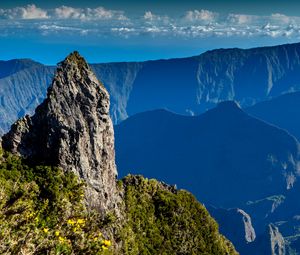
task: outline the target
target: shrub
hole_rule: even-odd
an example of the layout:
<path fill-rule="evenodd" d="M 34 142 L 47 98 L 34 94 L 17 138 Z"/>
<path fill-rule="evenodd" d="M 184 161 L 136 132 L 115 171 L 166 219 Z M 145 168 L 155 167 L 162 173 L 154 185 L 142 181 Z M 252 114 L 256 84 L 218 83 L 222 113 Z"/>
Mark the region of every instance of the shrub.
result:
<path fill-rule="evenodd" d="M 98 214 L 94 212 L 88 212 L 85 207 L 83 202 L 84 192 L 84 183 L 79 181 L 75 175 L 71 173 L 65 173 L 59 168 L 47 166 L 29 166 L 20 158 L 4 152 L 0 166 L 0 254 L 104 254 L 111 249 L 111 241 L 100 232 L 104 227 L 103 222 Z"/>
<path fill-rule="evenodd" d="M 164 255 L 178 254 L 190 254 L 217 254 L 215 255 L 237 254 L 232 244 L 219 234 L 217 224 L 210 216 L 207 210 L 189 192 L 182 190 L 177 190 L 170 186 L 161 183 L 155 180 L 149 180 L 139 176 L 128 176 L 123 180 L 125 203 L 125 207 L 126 223 L 122 231 L 121 235 L 124 242 L 123 254 L 159 254 Z"/>

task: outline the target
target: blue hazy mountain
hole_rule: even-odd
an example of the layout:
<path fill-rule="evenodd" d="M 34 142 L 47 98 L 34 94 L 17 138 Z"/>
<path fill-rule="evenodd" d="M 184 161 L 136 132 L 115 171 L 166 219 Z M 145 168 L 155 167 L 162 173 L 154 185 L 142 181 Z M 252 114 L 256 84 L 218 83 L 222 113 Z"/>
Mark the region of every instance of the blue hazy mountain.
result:
<path fill-rule="evenodd" d="M 279 127 L 286 129 L 289 133 L 293 135 L 300 141 L 300 92 L 295 92 L 293 93 L 288 93 L 270 100 L 258 103 L 255 105 L 244 110 L 250 114 L 256 117 L 273 124 Z"/>
<path fill-rule="evenodd" d="M 256 200 L 276 194 L 284 193 L 293 186 L 298 176 L 299 144 L 296 139 L 283 130 L 252 117 L 245 113 L 234 101 L 221 102 L 216 108 L 196 117 L 178 115 L 164 110 L 159 110 L 142 113 L 132 116 L 115 127 L 116 149 L 116 158 L 119 172 L 121 176 L 129 173 L 142 174 L 148 177 L 155 177 L 169 183 L 177 184 L 181 188 L 188 188 L 201 201 L 219 206 L 229 207 L 242 205 L 249 200 Z"/>
<path fill-rule="evenodd" d="M 4 61 L 0 61 L 0 135 L 9 130 L 10 125 L 20 117 L 24 116 L 27 113 L 33 113 L 38 104 L 43 101 L 46 95 L 47 88 L 50 84 L 53 76 L 54 68 L 45 66 L 41 64 L 28 59 L 15 59 L 17 60 Z"/>
<path fill-rule="evenodd" d="M 40 63 L 36 62 L 29 59 L 12 59 L 14 60 L 4 61 L 0 61 L 0 79 L 14 74 L 20 71 L 28 68 L 39 67 L 44 66 Z"/>
<path fill-rule="evenodd" d="M 111 96 L 111 113 L 114 123 L 118 123 L 128 117 L 140 112 L 164 108 L 180 114 L 191 115 L 202 113 L 224 100 L 237 100 L 242 107 L 250 106 L 258 102 L 272 98 L 291 91 L 298 91 L 300 87 L 300 44 L 289 44 L 279 46 L 248 49 L 222 49 L 209 51 L 198 56 L 186 58 L 140 62 L 93 64 L 92 66 L 97 76 L 106 86 Z M 31 113 L 44 98 L 54 71 L 54 67 L 42 66 L 34 61 L 27 60 L 19 66 L 27 67 L 23 69 L 9 61 L 1 62 L 0 75 L 0 93 L 1 97 L 0 129 L 6 130 L 19 117 L 27 112 Z"/>
<path fill-rule="evenodd" d="M 231 240 L 239 252 L 244 255 L 261 254 L 294 254 L 287 251 L 300 251 L 299 239 L 300 222 L 299 218 L 300 208 L 298 201 L 299 187 L 298 183 L 299 145 L 296 139 L 284 130 L 248 115 L 234 102 L 222 102 L 216 107 L 199 116 L 183 116 L 164 110 L 158 110 L 137 114 L 115 126 L 116 148 L 116 156 L 119 173 L 122 177 L 128 173 L 142 174 L 148 177 L 156 177 L 166 182 L 176 184 L 180 188 L 189 188 L 200 200 L 206 204 L 207 208 L 220 225 L 220 232 Z M 237 206 L 242 209 L 223 209 Z M 277 249 L 282 253 L 273 253 Z M 209 206 L 211 203 L 217 207 Z"/>

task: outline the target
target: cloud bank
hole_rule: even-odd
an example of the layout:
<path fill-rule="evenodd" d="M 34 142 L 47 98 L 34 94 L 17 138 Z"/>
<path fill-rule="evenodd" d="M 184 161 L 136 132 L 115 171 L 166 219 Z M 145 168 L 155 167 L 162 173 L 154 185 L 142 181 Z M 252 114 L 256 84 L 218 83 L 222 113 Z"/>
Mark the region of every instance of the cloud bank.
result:
<path fill-rule="evenodd" d="M 0 9 L 0 27 L 2 31 L 1 36 L 16 36 L 20 33 L 23 36 L 33 33 L 44 36 L 54 35 L 73 36 L 86 36 L 91 35 L 99 37 L 107 37 L 114 36 L 122 38 L 141 37 L 152 36 L 150 37 L 195 38 L 218 37 L 256 37 L 285 38 L 300 39 L 300 16 L 289 16 L 279 13 L 275 13 L 268 16 L 249 15 L 241 13 L 229 13 L 226 15 L 208 10 L 190 10 L 177 16 L 159 15 L 154 13 L 150 10 L 135 16 L 128 16 L 123 10 L 112 10 L 106 9 L 100 6 L 96 8 L 77 8 L 69 6 L 62 6 L 52 9 L 43 9 L 33 4 L 25 6 L 8 9 Z"/>
<path fill-rule="evenodd" d="M 10 9 L 0 9 L 0 17 L 4 19 L 16 20 L 17 19 L 25 20 L 34 19 L 48 19 L 49 17 L 47 11 L 40 8 L 39 8 L 33 4 L 32 5 L 28 5 L 24 7 L 18 7 Z"/>

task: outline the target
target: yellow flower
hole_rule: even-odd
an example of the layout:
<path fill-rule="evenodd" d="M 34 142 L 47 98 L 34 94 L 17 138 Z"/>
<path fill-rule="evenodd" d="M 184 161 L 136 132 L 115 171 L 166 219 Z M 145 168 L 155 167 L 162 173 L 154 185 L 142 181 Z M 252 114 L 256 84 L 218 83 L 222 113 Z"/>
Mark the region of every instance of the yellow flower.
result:
<path fill-rule="evenodd" d="M 102 233 L 100 231 L 98 235 L 100 238 L 102 235 Z"/>
<path fill-rule="evenodd" d="M 74 220 L 70 219 L 66 222 L 70 225 L 74 225 L 76 222 Z"/>
<path fill-rule="evenodd" d="M 74 229 L 73 227 L 73 232 L 77 232 L 78 229 L 75 227 Z"/>
<path fill-rule="evenodd" d="M 65 240 L 65 238 L 64 238 L 60 236 L 59 235 L 59 240 L 60 242 L 64 242 Z"/>
<path fill-rule="evenodd" d="M 77 222 L 79 224 L 85 224 L 85 220 L 83 219 L 78 219 Z"/>
<path fill-rule="evenodd" d="M 103 245 L 102 245 L 102 249 L 105 250 L 109 249 L 105 246 Z"/>
<path fill-rule="evenodd" d="M 48 228 L 44 228 L 43 230 L 45 234 L 46 232 L 46 235 L 49 231 L 49 229 Z"/>
<path fill-rule="evenodd" d="M 55 236 L 59 236 L 60 234 L 60 232 L 59 231 L 55 231 Z"/>
<path fill-rule="evenodd" d="M 104 246 L 110 247 L 111 245 L 111 241 L 109 240 L 103 240 L 102 243 Z"/>
<path fill-rule="evenodd" d="M 98 238 L 96 236 L 93 240 L 96 242 L 97 240 L 98 242 Z"/>

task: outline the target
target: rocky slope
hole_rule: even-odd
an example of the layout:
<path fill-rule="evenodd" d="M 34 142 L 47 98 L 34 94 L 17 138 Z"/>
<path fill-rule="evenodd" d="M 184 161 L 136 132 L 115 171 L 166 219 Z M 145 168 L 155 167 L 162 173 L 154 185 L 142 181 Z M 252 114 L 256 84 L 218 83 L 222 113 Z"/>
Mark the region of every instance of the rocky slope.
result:
<path fill-rule="evenodd" d="M 92 207 L 97 207 L 100 211 L 113 208 L 118 200 L 117 192 L 115 183 L 117 174 L 115 163 L 113 126 L 109 114 L 110 99 L 108 93 L 104 87 L 97 79 L 85 61 L 78 53 L 74 52 L 60 63 L 45 101 L 38 107 L 32 117 L 26 116 L 15 123 L 9 132 L 3 138 L 2 144 L 4 149 L 39 164 L 58 166 L 68 172 L 73 172 L 88 183 L 87 195 Z"/>
<path fill-rule="evenodd" d="M 142 174 L 148 177 L 156 177 L 167 182 L 176 184 L 181 188 L 187 188 L 203 202 L 226 207 L 238 207 L 250 200 L 256 200 L 276 194 L 281 194 L 292 188 L 298 177 L 299 145 L 296 139 L 284 131 L 252 117 L 243 112 L 235 102 L 223 102 L 213 109 L 200 116 L 194 117 L 181 116 L 162 110 L 154 111 L 138 114 L 129 118 L 115 127 L 116 145 L 116 157 L 120 175 L 126 175 L 128 172 Z"/>
<path fill-rule="evenodd" d="M 300 90 L 300 78 L 298 74 L 300 69 L 300 44 L 285 45 L 244 50 L 240 49 L 222 49 L 207 52 L 195 57 L 176 59 L 141 62 L 98 64 L 91 65 L 97 77 L 105 83 L 112 99 L 111 114 L 114 124 L 136 113 L 154 109 L 166 108 L 177 113 L 189 115 L 200 113 L 215 106 L 219 102 L 225 100 L 237 100 L 243 108 L 261 101 L 289 92 Z M 0 103 L 3 118 L 0 118 L 0 128 L 7 131 L 9 126 L 22 114 L 32 112 L 46 94 L 46 88 L 50 83 L 49 76 L 53 71 L 53 67 L 35 67 L 35 72 L 17 72 L 11 77 L 6 71 L 4 76 L 0 71 L 0 77 L 5 76 L 0 81 L 0 89 L 4 90 L 0 95 L 6 96 Z"/>

